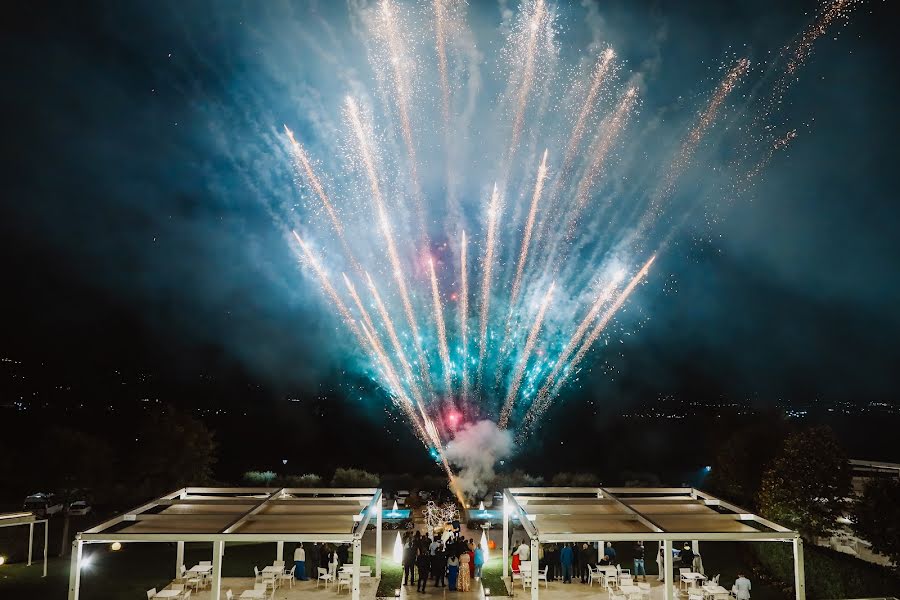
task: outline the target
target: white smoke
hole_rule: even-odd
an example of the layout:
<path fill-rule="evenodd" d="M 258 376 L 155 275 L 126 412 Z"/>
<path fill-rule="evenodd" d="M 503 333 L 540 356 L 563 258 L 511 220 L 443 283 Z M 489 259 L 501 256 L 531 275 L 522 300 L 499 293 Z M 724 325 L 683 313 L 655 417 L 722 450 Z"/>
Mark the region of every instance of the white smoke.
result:
<path fill-rule="evenodd" d="M 459 470 L 456 479 L 457 486 L 471 499 L 483 495 L 495 476 L 494 467 L 498 461 L 503 460 L 512 455 L 514 448 L 513 436 L 509 431 L 501 429 L 493 421 L 483 420 L 465 425 L 446 446 L 445 454 L 449 462 Z"/>

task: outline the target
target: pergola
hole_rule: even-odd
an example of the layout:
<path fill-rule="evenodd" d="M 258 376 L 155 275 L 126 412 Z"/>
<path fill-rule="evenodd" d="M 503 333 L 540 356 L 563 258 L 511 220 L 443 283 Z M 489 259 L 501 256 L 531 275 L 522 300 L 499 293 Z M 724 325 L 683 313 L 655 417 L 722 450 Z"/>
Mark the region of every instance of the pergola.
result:
<path fill-rule="evenodd" d="M 43 577 L 47 577 L 48 545 L 48 519 L 38 519 L 36 515 L 30 512 L 18 512 L 14 513 L 4 513 L 0 514 L 0 527 L 22 526 L 29 525 L 29 540 L 27 566 L 32 566 L 34 538 L 34 528 L 35 524 L 42 523 L 44 527 L 43 573 Z"/>
<path fill-rule="evenodd" d="M 176 542 L 175 573 L 178 578 L 183 560 L 185 542 L 207 542 L 212 544 L 212 600 L 220 600 L 223 555 L 226 542 L 277 542 L 277 560 L 283 560 L 284 542 L 351 543 L 353 561 L 352 600 L 360 600 L 360 565 L 362 537 L 372 517 L 376 518 L 376 578 L 381 576 L 382 516 L 380 488 L 190 488 L 177 490 L 77 535 L 73 547 L 68 599 L 78 600 L 83 549 L 84 544 L 120 542 Z"/>
<path fill-rule="evenodd" d="M 700 541 L 753 541 L 792 542 L 794 555 L 796 600 L 805 600 L 805 590 L 802 541 L 798 533 L 694 488 L 527 487 L 504 490 L 503 547 L 504 553 L 503 576 L 508 577 L 509 526 L 510 518 L 516 515 L 530 539 L 532 556 L 537 556 L 539 544 L 554 542 L 599 542 L 601 549 L 605 541 L 655 541 L 664 545 L 665 569 L 664 596 L 666 600 L 675 599 L 672 576 L 673 542 L 679 540 L 692 540 L 696 552 Z M 531 560 L 531 599 L 539 600 L 538 561 Z"/>

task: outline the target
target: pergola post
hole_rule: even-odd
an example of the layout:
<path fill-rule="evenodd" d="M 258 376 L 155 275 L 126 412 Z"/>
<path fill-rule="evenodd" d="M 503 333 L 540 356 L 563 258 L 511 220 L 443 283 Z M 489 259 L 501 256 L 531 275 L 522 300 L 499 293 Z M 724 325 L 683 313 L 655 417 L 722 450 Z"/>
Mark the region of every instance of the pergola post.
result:
<path fill-rule="evenodd" d="M 80 575 L 82 558 L 83 544 L 81 540 L 76 538 L 73 542 L 72 555 L 70 564 L 69 585 L 68 600 L 78 600 L 80 591 Z"/>
<path fill-rule="evenodd" d="M 539 555 L 540 543 L 537 538 L 533 538 L 530 542 L 531 549 L 530 554 L 531 582 L 531 600 L 538 600 L 539 596 L 539 582 L 538 578 L 540 570 L 539 567 Z"/>
<path fill-rule="evenodd" d="M 802 539 L 798 537 L 793 539 L 793 545 L 795 580 L 795 596 L 796 600 L 805 600 L 805 579 L 804 568 L 803 545 Z"/>
<path fill-rule="evenodd" d="M 43 573 L 42 577 L 47 577 L 48 561 L 49 532 L 49 519 L 46 520 L 44 520 L 44 539 L 43 562 Z"/>
<path fill-rule="evenodd" d="M 598 540 L 597 545 L 598 543 L 598 554 L 597 558 L 598 564 L 602 560 L 604 555 L 605 555 L 605 541 L 601 540 Z"/>
<path fill-rule="evenodd" d="M 672 564 L 673 556 L 673 545 L 671 540 L 664 540 L 664 557 L 663 568 L 665 569 L 664 594 L 664 600 L 675 600 L 675 595 L 673 585 L 673 568 Z"/>
<path fill-rule="evenodd" d="M 29 542 L 28 551 L 27 566 L 31 566 L 32 564 L 33 545 L 34 527 L 34 522 L 29 523 Z"/>
<path fill-rule="evenodd" d="M 176 566 L 175 564 L 176 573 L 175 578 L 179 581 L 182 577 L 181 567 L 184 565 L 184 550 L 185 546 L 183 541 L 177 541 L 176 544 Z"/>
<path fill-rule="evenodd" d="M 353 541 L 352 550 L 353 570 L 351 580 L 352 591 L 351 600 L 360 600 L 360 578 L 361 556 L 361 539 L 358 537 L 354 537 Z"/>
<path fill-rule="evenodd" d="M 504 493 L 503 500 L 503 534 L 502 549 L 503 553 L 502 562 L 502 575 L 505 580 L 508 576 L 509 566 L 509 516 L 508 499 Z"/>
<path fill-rule="evenodd" d="M 221 595 L 222 568 L 224 549 L 224 541 L 215 541 L 213 544 L 213 566 L 212 579 L 211 600 L 221 600 Z"/>
<path fill-rule="evenodd" d="M 692 540 L 692 550 L 695 555 L 699 554 L 700 553 L 699 546 L 699 541 L 697 540 Z"/>
<path fill-rule="evenodd" d="M 276 545 L 276 561 L 284 561 L 284 541 L 278 541 Z"/>
<path fill-rule="evenodd" d="M 383 512 L 381 502 L 378 503 L 376 522 L 376 539 L 375 574 L 376 578 L 381 578 L 382 560 L 382 542 Z"/>

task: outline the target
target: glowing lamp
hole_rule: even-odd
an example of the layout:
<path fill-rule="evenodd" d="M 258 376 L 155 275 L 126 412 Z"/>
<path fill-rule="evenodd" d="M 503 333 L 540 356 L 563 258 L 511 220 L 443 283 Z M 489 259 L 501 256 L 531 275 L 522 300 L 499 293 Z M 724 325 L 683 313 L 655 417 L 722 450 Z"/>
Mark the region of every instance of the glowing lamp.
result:
<path fill-rule="evenodd" d="M 111 544 L 110 549 L 110 550 L 114 551 L 118 551 L 122 549 L 122 545 L 121 542 L 116 541 Z"/>
<path fill-rule="evenodd" d="M 712 466 L 708 465 L 704 467 L 706 472 L 710 472 L 712 470 Z"/>
<path fill-rule="evenodd" d="M 491 589 L 486 587 L 482 589 L 484 589 L 484 593 L 485 597 L 490 597 L 491 593 Z"/>
<path fill-rule="evenodd" d="M 394 596 L 395 598 L 399 598 L 401 593 L 401 591 L 399 588 L 394 590 Z"/>
<path fill-rule="evenodd" d="M 1 555 L 0 556 L 0 566 L 2 566 L 6 561 L 6 557 Z"/>

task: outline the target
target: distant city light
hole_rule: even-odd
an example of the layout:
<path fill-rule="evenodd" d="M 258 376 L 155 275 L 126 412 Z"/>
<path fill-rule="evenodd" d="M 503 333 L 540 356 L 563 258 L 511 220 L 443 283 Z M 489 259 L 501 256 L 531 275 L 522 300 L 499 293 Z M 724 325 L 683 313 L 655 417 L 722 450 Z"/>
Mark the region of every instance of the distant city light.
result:
<path fill-rule="evenodd" d="M 111 544 L 110 549 L 110 550 L 114 551 L 118 551 L 122 549 L 122 545 L 121 542 L 116 541 Z"/>
<path fill-rule="evenodd" d="M 712 470 L 712 466 L 708 465 L 704 467 L 704 469 L 706 472 L 710 472 Z"/>

